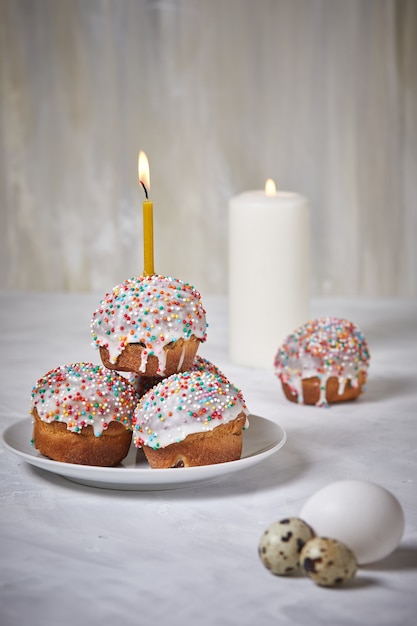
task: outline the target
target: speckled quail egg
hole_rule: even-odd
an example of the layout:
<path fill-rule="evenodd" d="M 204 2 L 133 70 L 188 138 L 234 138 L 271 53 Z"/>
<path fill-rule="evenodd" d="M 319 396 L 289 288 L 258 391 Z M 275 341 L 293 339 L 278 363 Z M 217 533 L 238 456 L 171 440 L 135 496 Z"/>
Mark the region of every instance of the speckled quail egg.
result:
<path fill-rule="evenodd" d="M 267 569 L 269 569 L 273 574 L 282 575 L 288 575 L 296 571 L 299 566 L 299 558 L 301 550 L 306 542 L 314 536 L 312 529 L 303 521 L 299 518 L 291 517 L 275 522 L 266 529 L 260 540 L 258 551 L 261 560 Z"/>
<path fill-rule="evenodd" d="M 314 537 L 305 544 L 301 551 L 300 558 L 300 566 L 309 577 L 317 584 L 321 586 L 330 587 L 339 585 L 353 578 L 357 569 L 357 563 L 355 555 L 346 545 L 339 541 L 334 539 L 322 537 Z"/>

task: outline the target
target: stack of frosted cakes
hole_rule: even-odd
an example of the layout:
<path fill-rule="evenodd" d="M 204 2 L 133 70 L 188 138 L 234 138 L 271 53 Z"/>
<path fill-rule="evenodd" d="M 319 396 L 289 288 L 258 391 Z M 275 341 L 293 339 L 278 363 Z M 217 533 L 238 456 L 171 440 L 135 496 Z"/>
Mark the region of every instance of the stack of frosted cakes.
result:
<path fill-rule="evenodd" d="M 132 438 L 137 448 L 142 448 L 152 468 L 182 467 L 220 463 L 239 459 L 242 451 L 242 432 L 248 425 L 247 410 L 242 394 L 213 364 L 197 355 L 198 348 L 206 339 L 206 314 L 198 291 L 185 282 L 167 276 L 154 275 L 135 277 L 127 280 L 105 295 L 92 316 L 91 327 L 94 345 L 99 350 L 102 366 L 82 363 L 66 365 L 49 372 L 34 387 L 32 397 L 32 413 L 34 421 L 34 445 L 43 454 L 58 461 L 91 465 L 117 465 L 127 454 Z M 121 441 L 116 444 L 116 434 Z"/>

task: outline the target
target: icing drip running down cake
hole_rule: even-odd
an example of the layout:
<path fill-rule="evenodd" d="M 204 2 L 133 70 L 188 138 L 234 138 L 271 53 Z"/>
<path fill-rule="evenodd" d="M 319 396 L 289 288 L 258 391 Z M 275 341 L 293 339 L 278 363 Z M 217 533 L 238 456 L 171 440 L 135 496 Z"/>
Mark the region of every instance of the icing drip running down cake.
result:
<path fill-rule="evenodd" d="M 152 468 L 183 467 L 213 464 L 240 459 L 242 451 L 242 430 L 248 426 L 247 417 L 248 413 L 242 393 L 223 376 L 208 372 L 192 371 L 173 375 L 162 381 L 143 396 L 136 409 L 133 419 L 133 439 L 136 447 L 143 447 L 147 459 Z"/>
<path fill-rule="evenodd" d="M 33 388 L 31 410 L 34 422 L 33 441 L 35 448 L 44 455 L 58 461 L 88 465 L 111 466 L 118 464 L 128 453 L 132 437 L 131 418 L 138 401 L 138 397 L 132 385 L 120 375 L 101 366 L 88 363 L 75 363 L 55 368 L 42 377 Z"/>
<path fill-rule="evenodd" d="M 190 368 L 200 343 L 206 340 L 206 319 L 199 292 L 186 283 L 174 278 L 158 275 L 133 277 L 117 286 L 103 298 L 91 321 L 91 328 L 95 345 L 100 349 L 100 354 L 103 364 L 110 369 L 139 372 L 143 375 L 164 377 Z"/>
<path fill-rule="evenodd" d="M 367 379 L 367 373 L 370 356 L 367 341 L 358 327 L 348 320 L 332 317 L 324 317 L 307 322 L 290 334 L 277 352 L 274 363 L 275 373 L 281 381 L 284 392 L 289 401 L 326 406 L 330 403 L 356 399 L 362 392 Z"/>

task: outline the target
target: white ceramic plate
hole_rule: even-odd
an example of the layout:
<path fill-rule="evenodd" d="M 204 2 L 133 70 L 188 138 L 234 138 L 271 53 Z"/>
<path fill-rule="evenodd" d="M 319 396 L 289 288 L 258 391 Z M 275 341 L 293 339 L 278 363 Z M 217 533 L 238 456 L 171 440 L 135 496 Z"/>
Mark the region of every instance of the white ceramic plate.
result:
<path fill-rule="evenodd" d="M 31 444 L 32 428 L 32 418 L 26 418 L 10 426 L 2 435 L 6 447 L 29 463 L 33 465 L 81 484 L 110 489 L 135 490 L 153 490 L 176 489 L 214 481 L 234 472 L 244 469 L 260 462 L 275 452 L 285 444 L 286 435 L 283 429 L 276 423 L 256 415 L 249 415 L 250 426 L 243 434 L 243 448 L 241 460 L 219 464 L 186 468 L 154 469 L 150 468 L 141 450 L 136 450 L 132 444 L 128 455 L 119 466 L 111 468 L 64 463 L 51 460 L 39 454 Z"/>

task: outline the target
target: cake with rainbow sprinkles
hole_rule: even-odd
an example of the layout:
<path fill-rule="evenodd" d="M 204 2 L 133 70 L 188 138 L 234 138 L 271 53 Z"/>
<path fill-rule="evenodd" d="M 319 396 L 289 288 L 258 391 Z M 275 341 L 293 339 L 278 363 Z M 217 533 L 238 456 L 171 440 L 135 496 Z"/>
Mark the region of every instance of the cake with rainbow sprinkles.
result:
<path fill-rule="evenodd" d="M 122 376 L 101 366 L 90 363 L 80 362 L 60 366 L 48 372 L 37 381 L 32 390 L 31 409 L 33 420 L 33 444 L 40 453 L 56 461 L 86 465 L 109 466 L 118 465 L 127 454 L 132 440 L 131 419 L 139 398 L 134 387 Z"/>
<path fill-rule="evenodd" d="M 323 406 L 327 406 L 332 403 L 357 399 L 364 390 L 367 378 L 370 355 L 367 341 L 360 329 L 351 321 L 336 317 L 321 317 L 302 325 L 289 335 L 280 347 L 275 357 L 274 363 L 275 373 L 280 380 L 286 398 L 293 402 Z"/>
<path fill-rule="evenodd" d="M 99 348 L 102 361 L 107 368 L 122 371 L 139 372 L 142 376 L 165 377 L 178 372 L 190 369 L 200 344 L 206 340 L 206 313 L 201 301 L 199 292 L 186 282 L 173 278 L 154 274 L 150 276 L 141 276 L 128 279 L 105 295 L 91 320 L 91 328 L 95 345 Z"/>
<path fill-rule="evenodd" d="M 219 373 L 195 370 L 188 372 L 175 374 L 165 379 L 143 395 L 135 410 L 132 420 L 133 426 L 133 440 L 136 447 L 142 448 L 149 463 L 154 468 L 187 467 L 227 462 L 240 459 L 242 451 L 242 434 L 244 429 L 248 427 L 248 411 L 241 391 Z"/>

